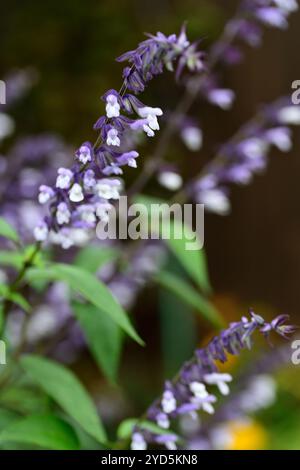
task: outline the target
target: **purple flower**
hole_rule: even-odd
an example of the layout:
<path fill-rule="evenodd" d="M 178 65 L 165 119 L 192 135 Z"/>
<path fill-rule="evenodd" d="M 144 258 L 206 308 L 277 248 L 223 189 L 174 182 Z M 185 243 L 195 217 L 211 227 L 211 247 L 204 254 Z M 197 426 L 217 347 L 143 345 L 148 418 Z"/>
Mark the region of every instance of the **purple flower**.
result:
<path fill-rule="evenodd" d="M 68 169 L 64 168 L 59 168 L 57 174 L 58 172 L 58 176 L 56 182 L 56 187 L 62 189 L 68 189 L 70 186 L 74 176 L 72 171 Z"/>
<path fill-rule="evenodd" d="M 56 216 L 57 222 L 59 225 L 68 224 L 70 220 L 71 214 L 67 205 L 65 202 L 60 202 L 57 207 Z"/>
<path fill-rule="evenodd" d="M 80 162 L 84 164 L 84 165 L 92 160 L 93 152 L 93 148 L 90 142 L 84 142 L 77 151 L 76 154 L 76 156 Z"/>
<path fill-rule="evenodd" d="M 256 330 L 266 337 L 273 331 L 287 338 L 295 331 L 295 327 L 290 325 L 284 325 L 289 316 L 285 315 L 279 316 L 269 323 L 260 316 L 250 309 L 250 319 L 244 317 L 238 322 L 231 323 L 227 329 L 223 331 L 209 343 L 207 347 L 196 351 L 194 357 L 182 367 L 173 382 L 167 382 L 162 396 L 151 405 L 147 412 L 148 419 L 152 421 L 166 423 L 165 429 L 169 429 L 169 421 L 183 414 L 193 414 L 197 411 L 202 410 L 210 414 L 214 413 L 213 405 L 217 400 L 214 387 L 223 395 L 229 395 L 228 383 L 232 381 L 232 375 L 218 372 L 215 361 L 225 362 L 228 354 L 239 354 L 242 349 L 251 347 L 251 337 Z M 172 434 L 168 432 L 162 435 L 146 432 L 136 424 L 134 433 L 140 433 L 146 444 L 158 443 L 168 447 Z M 209 389 L 214 389 L 212 393 Z"/>
<path fill-rule="evenodd" d="M 127 165 L 133 168 L 136 168 L 137 166 L 136 159 L 139 155 L 138 152 L 134 151 L 130 151 L 122 154 L 116 158 L 118 164 L 122 166 L 123 165 Z"/>
<path fill-rule="evenodd" d="M 256 14 L 257 18 L 263 22 L 265 24 L 276 27 L 284 29 L 287 28 L 288 24 L 286 16 L 287 16 L 287 12 L 278 8 L 272 7 L 267 7 L 263 8 L 259 8 L 256 10 Z"/>
<path fill-rule="evenodd" d="M 89 190 L 93 188 L 94 187 L 96 183 L 95 174 L 93 170 L 89 169 L 90 170 L 85 171 L 83 177 L 83 182 L 85 189 Z"/>
<path fill-rule="evenodd" d="M 75 202 L 79 202 L 83 201 L 84 197 L 84 194 L 82 188 L 79 183 L 74 183 L 71 188 L 69 192 L 69 197 L 70 201 Z"/>
<path fill-rule="evenodd" d="M 38 200 L 40 204 L 46 204 L 55 194 L 54 190 L 50 187 L 45 185 L 41 185 L 39 189 L 39 193 Z"/>
<path fill-rule="evenodd" d="M 233 91 L 228 89 L 212 89 L 209 93 L 208 95 L 208 99 L 211 103 L 216 105 L 225 110 L 226 110 L 230 109 L 233 103 L 235 95 Z"/>

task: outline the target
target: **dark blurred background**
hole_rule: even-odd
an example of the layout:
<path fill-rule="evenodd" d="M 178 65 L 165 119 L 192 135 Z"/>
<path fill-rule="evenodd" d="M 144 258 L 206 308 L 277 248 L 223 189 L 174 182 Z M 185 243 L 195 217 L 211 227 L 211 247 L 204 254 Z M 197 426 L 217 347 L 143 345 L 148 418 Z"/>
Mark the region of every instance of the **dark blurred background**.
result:
<path fill-rule="evenodd" d="M 183 21 L 187 20 L 189 38 L 203 38 L 202 45 L 205 50 L 220 33 L 225 22 L 231 15 L 238 1 L 220 0 L 112 0 L 108 1 L 90 0 L 83 2 L 79 0 L 23 1 L 1 2 L 2 27 L 0 32 L 1 52 L 0 77 L 15 68 L 33 66 L 38 70 L 40 77 L 38 84 L 29 95 L 15 110 L 19 135 L 47 131 L 58 133 L 75 146 L 85 139 L 93 139 L 92 125 L 101 111 L 100 93 L 111 87 L 118 87 L 121 81 L 121 66 L 114 61 L 119 54 L 134 47 L 143 37 L 143 33 L 161 31 L 168 33 L 177 32 Z M 273 151 L 266 174 L 256 178 L 249 187 L 233 188 L 231 216 L 225 217 L 207 215 L 205 233 L 210 272 L 216 292 L 236 298 L 246 303 L 258 302 L 277 310 L 282 310 L 297 314 L 300 303 L 299 279 L 300 275 L 300 193 L 299 186 L 300 164 L 299 154 L 300 143 L 299 134 L 294 131 L 294 151 L 287 155 Z M 224 71 L 224 84 L 237 90 L 237 100 L 231 112 L 227 113 L 199 104 L 195 105 L 192 112 L 201 121 L 205 134 L 206 144 L 203 152 L 195 155 L 186 154 L 186 161 L 181 164 L 187 176 L 194 173 L 213 153 L 218 144 L 230 137 L 240 124 L 254 113 L 260 103 L 271 101 L 281 95 L 290 94 L 292 80 L 299 79 L 298 36 L 300 24 L 300 12 L 291 16 L 289 31 L 267 30 L 261 48 L 247 51 L 245 61 L 240 65 Z M 146 93 L 149 103 L 171 109 L 180 94 L 180 89 L 170 85 L 169 77 L 163 77 L 154 82 Z M 176 145 L 170 151 L 169 160 L 182 159 L 182 148 L 179 156 Z"/>

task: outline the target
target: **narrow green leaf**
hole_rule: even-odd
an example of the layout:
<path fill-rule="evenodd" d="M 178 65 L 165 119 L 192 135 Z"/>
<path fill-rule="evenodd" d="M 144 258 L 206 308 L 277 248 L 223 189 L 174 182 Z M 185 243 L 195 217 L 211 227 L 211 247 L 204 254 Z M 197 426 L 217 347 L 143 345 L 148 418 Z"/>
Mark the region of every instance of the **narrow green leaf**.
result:
<path fill-rule="evenodd" d="M 134 418 L 129 418 L 125 420 L 119 425 L 117 432 L 117 435 L 118 439 L 127 439 L 131 436 L 134 426 L 137 425 L 142 429 L 148 430 L 152 433 L 160 435 L 166 433 L 166 430 L 163 429 L 158 426 L 153 422 L 146 420 L 141 420 Z"/>
<path fill-rule="evenodd" d="M 4 237 L 13 241 L 16 243 L 19 243 L 19 238 L 17 233 L 15 230 L 4 218 L 0 217 L 0 236 Z"/>
<path fill-rule="evenodd" d="M 223 320 L 219 313 L 212 303 L 207 300 L 190 285 L 185 281 L 170 272 L 165 271 L 158 274 L 155 279 L 161 285 L 169 290 L 179 298 L 195 309 L 198 313 L 215 327 L 219 328 L 225 325 L 224 324 Z"/>
<path fill-rule="evenodd" d="M 15 442 L 31 444 L 45 449 L 62 450 L 77 450 L 79 447 L 79 442 L 75 433 L 71 426 L 61 419 L 53 415 L 31 415 L 14 422 L 0 433 L 0 442 Z"/>
<path fill-rule="evenodd" d="M 32 280 L 36 279 L 59 280 L 66 282 L 77 292 L 83 296 L 94 305 L 103 313 L 110 316 L 113 321 L 118 325 L 130 336 L 142 346 L 144 343 L 133 327 L 126 313 L 107 287 L 93 275 L 87 271 L 81 268 L 64 264 L 53 264 L 44 269 L 31 268 L 28 272 L 27 277 Z"/>
<path fill-rule="evenodd" d="M 22 357 L 21 364 L 24 369 L 35 383 L 36 383 L 59 404 L 64 411 L 80 424 L 84 430 L 100 442 L 106 442 L 106 437 L 105 432 L 97 412 L 96 408 L 87 392 L 74 374 L 65 367 L 47 359 L 32 355 L 27 355 Z"/>
<path fill-rule="evenodd" d="M 24 388 L 19 386 L 7 386 L 1 390 L 0 395 L 0 405 L 16 411 L 23 414 L 36 413 L 44 413 L 48 411 L 49 402 L 50 400 L 48 396 L 43 392 L 39 389 L 33 390 L 28 388 Z"/>
<path fill-rule="evenodd" d="M 11 266 L 15 268 L 15 269 L 19 269 L 22 267 L 23 261 L 23 256 L 21 253 L 10 251 L 0 251 L 0 265 L 7 266 Z"/>
<path fill-rule="evenodd" d="M 205 253 L 200 241 L 197 236 L 188 225 L 184 224 L 182 221 L 175 218 L 169 220 L 165 217 L 160 221 L 158 226 L 155 226 L 150 216 L 154 213 L 161 214 L 163 205 L 167 205 L 168 201 L 145 195 L 140 195 L 135 198 L 135 202 L 144 205 L 147 211 L 149 224 L 151 223 L 152 230 L 157 231 L 164 240 L 166 244 L 185 270 L 202 290 L 205 293 L 209 294 L 212 290 L 209 279 Z M 189 249 L 191 243 L 193 243 L 193 249 Z"/>
<path fill-rule="evenodd" d="M 208 273 L 205 253 L 203 248 L 200 248 L 200 241 L 198 244 L 199 248 L 195 250 L 191 250 L 187 249 L 188 244 L 191 243 L 192 233 L 190 229 L 185 225 L 184 227 L 179 221 L 173 221 L 170 228 L 171 234 L 179 233 L 182 228 L 183 237 L 178 239 L 173 236 L 165 240 L 170 249 L 186 271 L 197 284 L 205 293 L 209 294 L 212 290 L 209 279 Z M 197 242 L 195 236 L 193 241 Z"/>
<path fill-rule="evenodd" d="M 103 265 L 116 259 L 119 254 L 117 250 L 109 247 L 101 247 L 91 245 L 93 246 L 87 246 L 81 249 L 75 258 L 74 263 L 75 265 L 84 269 L 92 273 L 96 273 L 98 269 L 100 269 Z"/>
<path fill-rule="evenodd" d="M 13 422 L 19 419 L 20 417 L 20 415 L 10 410 L 8 410 L 4 408 L 0 408 L 0 432 Z"/>
<path fill-rule="evenodd" d="M 73 311 L 84 333 L 91 352 L 95 359 L 105 375 L 110 381 L 115 382 L 120 358 L 122 337 L 120 328 L 113 321 L 109 316 L 102 315 L 98 308 L 91 304 L 84 304 L 77 302 L 73 302 Z"/>
<path fill-rule="evenodd" d="M 4 310 L 3 302 L 0 302 L 0 337 L 1 337 L 3 332 L 4 326 L 4 314 L 3 310 Z"/>
<path fill-rule="evenodd" d="M 21 307 L 24 311 L 28 312 L 32 309 L 31 308 L 29 304 L 25 298 L 20 294 L 16 292 L 11 292 L 8 285 L 0 284 L 0 296 L 12 302 Z"/>
<path fill-rule="evenodd" d="M 197 345 L 198 336 L 197 331 L 197 319 L 194 314 L 194 310 L 191 306 L 184 302 L 167 289 L 161 289 L 159 293 L 159 321 L 161 336 L 161 347 L 164 370 L 164 376 L 169 377 L 175 375 L 181 365 L 191 357 Z"/>

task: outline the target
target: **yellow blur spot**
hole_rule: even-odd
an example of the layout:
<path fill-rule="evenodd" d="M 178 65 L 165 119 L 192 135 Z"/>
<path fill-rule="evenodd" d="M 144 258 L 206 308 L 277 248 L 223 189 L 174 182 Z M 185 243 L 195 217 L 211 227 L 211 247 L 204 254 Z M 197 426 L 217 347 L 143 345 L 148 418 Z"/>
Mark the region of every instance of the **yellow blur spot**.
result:
<path fill-rule="evenodd" d="M 252 421 L 247 421 L 245 422 L 230 422 L 228 425 L 228 429 L 231 438 L 230 443 L 227 447 L 228 450 L 261 450 L 266 448 L 267 444 L 267 434 L 265 430 L 258 422 Z"/>

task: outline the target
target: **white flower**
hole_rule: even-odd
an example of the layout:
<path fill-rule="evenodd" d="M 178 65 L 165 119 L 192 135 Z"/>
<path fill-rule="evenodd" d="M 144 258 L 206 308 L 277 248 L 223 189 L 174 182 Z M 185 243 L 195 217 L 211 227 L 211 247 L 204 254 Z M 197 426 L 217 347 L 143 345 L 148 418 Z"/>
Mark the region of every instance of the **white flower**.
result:
<path fill-rule="evenodd" d="M 57 207 L 56 216 L 57 221 L 59 225 L 65 224 L 69 223 L 71 215 L 71 214 L 66 203 L 65 202 L 61 202 Z"/>
<path fill-rule="evenodd" d="M 213 406 L 212 403 L 216 401 L 216 399 L 210 402 L 211 401 L 203 401 L 201 404 L 202 409 L 209 414 L 214 414 L 214 410 L 215 411 Z"/>
<path fill-rule="evenodd" d="M 289 13 L 294 11 L 298 10 L 298 4 L 296 0 L 274 0 L 275 4 L 280 8 Z"/>
<path fill-rule="evenodd" d="M 72 245 L 73 247 L 74 243 L 70 235 L 70 232 L 65 232 L 65 234 L 62 230 L 59 237 L 59 243 L 63 249 L 69 249 Z"/>
<path fill-rule="evenodd" d="M 201 201 L 204 205 L 207 210 L 214 212 L 220 215 L 227 215 L 230 210 L 230 204 L 229 200 L 225 194 L 221 190 L 217 189 L 209 189 L 201 192 Z"/>
<path fill-rule="evenodd" d="M 48 186 L 44 185 L 42 185 L 39 187 L 39 191 L 38 200 L 40 204 L 46 204 L 54 195 L 55 194 L 52 188 Z"/>
<path fill-rule="evenodd" d="M 165 444 L 166 449 L 170 450 L 170 451 L 174 450 L 178 450 L 177 449 L 176 443 L 172 440 L 168 441 L 166 441 Z"/>
<path fill-rule="evenodd" d="M 78 158 L 78 159 L 81 163 L 85 164 L 90 161 L 91 161 L 92 157 L 91 154 L 91 150 L 89 146 L 87 145 L 82 145 L 79 149 L 77 154 Z"/>
<path fill-rule="evenodd" d="M 157 416 L 156 421 L 158 426 L 164 429 L 168 429 L 170 426 L 170 421 L 168 417 L 165 413 L 159 413 Z"/>
<path fill-rule="evenodd" d="M 96 183 L 95 176 L 95 174 L 93 170 L 89 169 L 84 174 L 83 180 L 84 186 L 86 189 L 90 189 L 94 187 Z"/>
<path fill-rule="evenodd" d="M 110 203 L 106 202 L 102 202 L 104 203 L 98 203 L 96 206 L 96 214 L 99 219 L 104 222 L 108 222 L 109 218 L 109 212 L 113 207 Z"/>
<path fill-rule="evenodd" d="M 289 13 L 290 12 L 297 11 L 299 7 L 297 1 L 298 0 L 274 0 L 274 1 L 278 7 Z"/>
<path fill-rule="evenodd" d="M 234 440 L 234 438 L 233 433 L 228 424 L 222 424 L 212 429 L 212 430 L 209 437 L 212 444 L 213 448 L 217 450 L 221 450 L 228 449 L 232 444 Z"/>
<path fill-rule="evenodd" d="M 203 399 L 207 397 L 208 395 L 208 393 L 204 384 L 196 381 L 190 383 L 189 388 L 196 398 Z"/>
<path fill-rule="evenodd" d="M 151 114 L 147 116 L 148 125 L 150 128 L 151 129 L 155 131 L 160 129 L 158 121 L 156 115 L 151 115 Z"/>
<path fill-rule="evenodd" d="M 120 140 L 118 136 L 118 130 L 113 128 L 109 130 L 107 134 L 107 138 L 106 141 L 107 145 L 112 146 L 120 146 Z"/>
<path fill-rule="evenodd" d="M 161 403 L 162 408 L 164 412 L 164 413 L 168 414 L 172 412 L 176 409 L 176 400 L 173 394 L 170 390 L 166 390 L 163 394 L 163 397 Z"/>
<path fill-rule="evenodd" d="M 73 202 L 79 202 L 83 200 L 84 198 L 84 196 L 80 184 L 76 183 L 75 182 L 69 192 L 69 199 Z"/>
<path fill-rule="evenodd" d="M 300 125 L 300 107 L 295 105 L 291 105 L 293 106 L 288 106 L 283 108 L 279 111 L 277 116 L 279 121 L 283 124 L 298 125 Z"/>
<path fill-rule="evenodd" d="M 163 186 L 170 190 L 178 190 L 182 185 L 182 178 L 179 174 L 172 171 L 164 171 L 159 174 L 158 179 L 159 183 Z"/>
<path fill-rule="evenodd" d="M 159 109 L 158 107 L 154 108 L 146 106 L 147 107 L 144 107 L 138 108 L 137 112 L 139 116 L 143 118 L 147 118 L 147 119 L 151 116 L 159 116 L 163 115 L 163 112 L 160 107 Z"/>
<path fill-rule="evenodd" d="M 197 151 L 201 149 L 203 141 L 203 135 L 202 130 L 197 127 L 193 126 L 195 127 L 185 127 L 181 132 L 181 136 L 183 141 L 187 147 L 190 151 Z"/>
<path fill-rule="evenodd" d="M 132 434 L 131 450 L 146 450 L 147 448 L 147 444 L 142 434 L 137 432 L 136 432 Z"/>
<path fill-rule="evenodd" d="M 214 408 L 212 404 L 216 402 L 216 398 L 215 396 L 208 393 L 204 384 L 200 382 L 195 381 L 190 383 L 189 387 L 194 396 L 192 397 L 191 402 L 197 404 L 199 409 L 202 409 L 209 414 L 213 414 L 214 412 Z"/>
<path fill-rule="evenodd" d="M 247 139 L 239 144 L 239 148 L 242 153 L 247 157 L 251 159 L 255 159 L 265 155 L 267 150 L 268 150 L 268 144 L 265 140 L 258 138 L 255 137 Z"/>
<path fill-rule="evenodd" d="M 90 239 L 90 235 L 89 231 L 85 228 L 72 228 L 70 231 L 70 237 L 72 241 L 73 244 L 77 246 L 83 246 L 87 244 L 87 243 Z"/>
<path fill-rule="evenodd" d="M 120 198 L 119 192 L 121 188 L 121 183 L 119 180 L 115 179 L 102 179 L 97 182 L 95 186 L 95 190 L 98 196 L 105 199 L 119 199 L 119 196 Z"/>
<path fill-rule="evenodd" d="M 108 118 L 117 117 L 120 115 L 120 106 L 118 102 L 118 100 L 116 96 L 112 94 L 109 94 L 106 99 L 106 114 Z"/>
<path fill-rule="evenodd" d="M 240 399 L 240 405 L 242 409 L 246 412 L 254 412 L 259 410 L 271 406 L 275 402 L 276 396 L 276 383 L 271 376 L 261 374 L 253 378 L 250 383 L 246 390 L 241 394 Z"/>
<path fill-rule="evenodd" d="M 143 127 L 144 132 L 146 133 L 148 137 L 153 137 L 155 134 L 153 130 L 146 124 L 144 124 Z"/>
<path fill-rule="evenodd" d="M 275 7 L 270 6 L 265 8 L 264 7 L 256 9 L 256 16 L 265 24 L 269 26 L 285 29 L 288 27 L 287 14 L 287 10 L 282 10 Z"/>
<path fill-rule="evenodd" d="M 221 109 L 225 110 L 229 110 L 232 106 L 235 96 L 234 92 L 232 90 L 228 89 L 214 89 L 210 91 L 208 95 L 208 99 L 211 103 L 216 105 L 220 107 Z"/>
<path fill-rule="evenodd" d="M 93 224 L 96 222 L 96 218 L 94 210 L 94 206 L 86 204 L 82 204 L 78 209 L 78 213 L 80 214 L 81 220 L 87 223 L 88 224 Z"/>
<path fill-rule="evenodd" d="M 43 222 L 34 228 L 34 236 L 37 241 L 41 241 L 41 242 L 46 240 L 48 236 L 48 228 L 46 224 L 46 223 Z"/>
<path fill-rule="evenodd" d="M 128 163 L 127 163 L 129 167 L 136 168 L 137 168 L 137 163 L 135 158 L 129 158 L 128 161 Z"/>
<path fill-rule="evenodd" d="M 139 116 L 146 119 L 148 123 L 143 125 L 143 128 L 148 137 L 152 137 L 154 136 L 154 132 L 152 131 L 159 130 L 159 124 L 156 116 L 160 116 L 164 113 L 163 112 L 160 108 L 154 108 L 146 106 L 147 107 L 142 107 L 137 109 L 137 112 Z"/>
<path fill-rule="evenodd" d="M 1 140 L 7 137 L 12 134 L 15 128 L 15 125 L 13 120 L 11 117 L 4 113 L 0 112 L 0 140 Z"/>
<path fill-rule="evenodd" d="M 276 146 L 277 148 L 283 152 L 287 152 L 291 150 L 292 146 L 291 134 L 289 129 L 284 127 L 280 127 L 272 129 L 271 129 L 266 132 L 266 136 L 269 142 Z"/>
<path fill-rule="evenodd" d="M 73 176 L 73 174 L 71 170 L 63 168 L 59 168 L 58 171 L 58 176 L 56 180 L 56 187 L 62 189 L 68 189 L 70 186 Z"/>
<path fill-rule="evenodd" d="M 217 385 L 217 386 L 219 390 L 222 395 L 228 395 L 230 390 L 228 385 L 227 382 L 231 382 L 232 381 L 232 377 L 230 374 L 226 373 L 210 373 L 212 374 L 207 374 L 204 376 L 204 380 L 207 384 L 212 385 Z"/>

